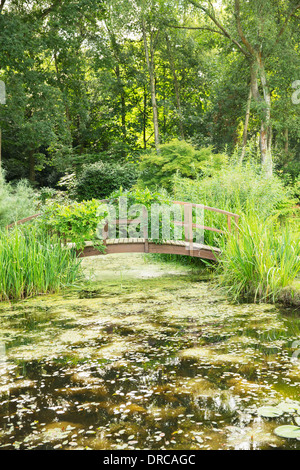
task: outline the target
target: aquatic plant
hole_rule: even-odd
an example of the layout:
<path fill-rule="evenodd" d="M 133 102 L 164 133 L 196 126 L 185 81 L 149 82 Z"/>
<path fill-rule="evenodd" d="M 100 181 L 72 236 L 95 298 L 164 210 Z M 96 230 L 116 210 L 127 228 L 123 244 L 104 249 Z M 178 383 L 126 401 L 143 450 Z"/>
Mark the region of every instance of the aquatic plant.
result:
<path fill-rule="evenodd" d="M 234 300 L 263 301 L 274 303 L 278 300 L 283 290 L 292 283 L 300 271 L 300 238 L 295 234 L 291 233 L 288 226 L 278 228 L 271 217 L 263 222 L 257 216 L 242 221 L 239 233 L 230 235 L 223 240 L 222 253 L 217 271 L 217 282 L 219 287 L 226 290 L 228 295 Z"/>
<path fill-rule="evenodd" d="M 135 450 L 146 447 L 155 451 L 237 449 L 300 449 L 300 440 L 278 438 L 273 430 L 282 424 L 297 424 L 299 368 L 289 359 L 293 349 L 288 345 L 300 336 L 291 326 L 295 319 L 282 317 L 277 309 L 264 305 L 240 305 L 234 307 L 214 292 L 211 285 L 185 267 L 176 268 L 144 261 L 142 253 L 131 257 L 87 257 L 82 262 L 84 270 L 95 275 L 90 282 L 63 294 L 13 303 L 8 309 L 5 303 L 0 310 L 1 322 L 0 341 L 5 347 L 8 360 L 2 362 L 0 389 L 2 400 L 1 428 L 0 449 L 29 449 L 94 449 Z M 275 404 L 287 410 L 278 418 L 257 418 L 257 407 Z M 270 356 L 267 349 L 273 350 L 274 332 L 279 335 L 285 331 L 282 347 Z M 196 350 L 198 358 L 181 357 Z M 200 354 L 206 349 L 210 354 Z"/>
<path fill-rule="evenodd" d="M 24 227 L 21 229 L 16 227 L 9 231 L 0 231 L 0 301 L 12 299 L 16 300 L 43 293 L 53 293 L 58 291 L 63 287 L 70 285 L 79 278 L 81 262 L 76 258 L 76 254 L 74 250 L 65 249 L 58 238 L 50 235 L 35 226 Z"/>
<path fill-rule="evenodd" d="M 284 414 L 292 414 L 296 413 L 300 414 L 300 406 L 299 402 L 281 402 L 276 406 L 272 406 L 268 405 L 259 407 L 257 410 L 257 414 L 262 417 L 269 418 L 276 418 L 281 416 Z"/>
<path fill-rule="evenodd" d="M 294 439 L 300 439 L 300 427 L 292 425 L 284 425 L 276 428 L 274 431 L 275 434 L 280 437 Z"/>
<path fill-rule="evenodd" d="M 276 418 L 281 416 L 282 414 L 283 416 L 283 411 L 277 407 L 271 406 L 261 406 L 257 411 L 258 415 L 263 417 L 270 418 Z"/>
<path fill-rule="evenodd" d="M 299 402 L 281 402 L 276 406 L 272 406 L 268 405 L 259 407 L 257 411 L 258 416 L 265 418 L 270 418 L 275 419 L 287 414 L 291 418 L 292 416 L 296 425 L 283 425 L 279 426 L 274 429 L 274 433 L 276 436 L 288 439 L 300 439 L 300 406 Z M 294 415 L 299 414 L 296 416 Z"/>

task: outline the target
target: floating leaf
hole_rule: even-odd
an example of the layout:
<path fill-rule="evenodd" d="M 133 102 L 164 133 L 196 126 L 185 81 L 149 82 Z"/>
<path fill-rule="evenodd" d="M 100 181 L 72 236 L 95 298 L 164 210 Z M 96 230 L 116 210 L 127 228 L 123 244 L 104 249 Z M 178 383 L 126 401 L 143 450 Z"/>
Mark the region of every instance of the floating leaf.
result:
<path fill-rule="evenodd" d="M 298 410 L 300 409 L 298 404 L 288 403 L 282 402 L 284 403 L 281 403 L 276 407 L 280 410 L 285 413 L 294 413 Z"/>
<path fill-rule="evenodd" d="M 265 406 L 258 408 L 257 412 L 259 416 L 270 418 L 275 418 L 281 416 L 283 413 L 284 412 L 280 409 L 276 407 L 272 406 Z"/>
<path fill-rule="evenodd" d="M 285 438 L 298 439 L 300 439 L 300 427 L 292 425 L 283 425 L 285 426 L 280 426 L 275 429 L 274 431 L 277 436 Z"/>
<path fill-rule="evenodd" d="M 297 425 L 300 426 L 300 417 L 295 417 L 294 419 Z"/>

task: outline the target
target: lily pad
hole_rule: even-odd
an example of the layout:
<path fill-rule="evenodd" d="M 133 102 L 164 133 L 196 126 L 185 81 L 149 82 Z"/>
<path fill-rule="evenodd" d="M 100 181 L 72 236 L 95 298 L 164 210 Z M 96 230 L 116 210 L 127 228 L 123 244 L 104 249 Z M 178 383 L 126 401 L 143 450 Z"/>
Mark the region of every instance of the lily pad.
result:
<path fill-rule="evenodd" d="M 300 408 L 299 405 L 291 403 L 281 403 L 276 407 L 280 410 L 285 413 L 294 413 L 298 411 L 299 411 Z"/>
<path fill-rule="evenodd" d="M 275 418 L 281 416 L 283 413 L 284 412 L 280 409 L 276 407 L 272 406 L 263 406 L 259 408 L 258 408 L 257 412 L 259 416 L 270 418 Z"/>
<path fill-rule="evenodd" d="M 285 438 L 296 439 L 300 439 L 300 427 L 292 425 L 283 425 L 285 426 L 280 426 L 275 429 L 274 431 L 277 436 Z"/>
<path fill-rule="evenodd" d="M 299 426 L 300 426 L 300 417 L 295 417 L 294 419 L 296 424 Z"/>

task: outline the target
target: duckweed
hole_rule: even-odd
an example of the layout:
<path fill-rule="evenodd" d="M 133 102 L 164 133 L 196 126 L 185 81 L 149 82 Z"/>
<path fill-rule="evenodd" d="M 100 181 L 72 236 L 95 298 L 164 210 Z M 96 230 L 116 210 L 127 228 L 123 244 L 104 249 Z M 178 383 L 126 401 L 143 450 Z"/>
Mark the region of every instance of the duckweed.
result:
<path fill-rule="evenodd" d="M 296 314 L 280 310 L 272 305 L 232 305 L 216 292 L 206 273 L 197 268 L 172 266 L 136 255 L 114 255 L 85 259 L 83 263 L 87 279 L 84 284 L 55 295 L 33 298 L 11 304 L 0 305 L 0 449 L 7 449 L 191 449 L 300 449 L 300 440 L 284 438 L 278 430 L 280 426 L 297 426 L 300 379 L 300 362 L 293 360 L 294 345 L 299 337 L 300 319 Z M 267 408 L 278 412 L 271 418 L 261 411 Z"/>

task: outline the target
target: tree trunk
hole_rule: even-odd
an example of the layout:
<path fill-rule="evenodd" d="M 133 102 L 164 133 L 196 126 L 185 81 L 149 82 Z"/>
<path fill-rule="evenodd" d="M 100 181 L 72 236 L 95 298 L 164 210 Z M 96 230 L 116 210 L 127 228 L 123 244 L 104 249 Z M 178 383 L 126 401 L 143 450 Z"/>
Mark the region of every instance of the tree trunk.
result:
<path fill-rule="evenodd" d="M 121 58 L 121 47 L 118 43 L 116 39 L 115 35 L 113 31 L 113 27 L 110 25 L 108 21 L 105 21 L 106 28 L 108 32 L 110 39 L 113 52 L 115 58 L 117 63 L 115 70 L 114 70 L 116 75 L 119 89 L 120 96 L 121 118 L 122 133 L 123 137 L 124 143 L 126 143 L 127 136 L 126 119 L 126 97 L 123 83 L 121 73 L 121 66 L 123 62 Z M 125 159 L 126 155 L 126 151 L 124 148 L 122 151 L 122 155 Z"/>
<path fill-rule="evenodd" d="M 159 131 L 158 111 L 157 104 L 156 96 L 155 75 L 154 52 L 153 36 L 153 32 L 151 32 L 150 43 L 150 55 L 149 53 L 149 49 L 147 40 L 146 29 L 144 20 L 142 20 L 142 28 L 146 61 L 148 70 L 150 82 L 151 102 L 152 102 L 153 116 L 154 134 L 156 151 L 159 153 L 160 138 Z"/>
<path fill-rule="evenodd" d="M 126 121 L 126 108 L 125 93 L 123 83 L 121 78 L 120 65 L 116 65 L 116 74 L 118 83 L 120 90 L 120 94 L 121 114 L 121 120 L 122 132 L 124 143 L 126 143 L 127 136 Z M 123 148 L 122 152 L 124 159 L 126 156 L 126 152 Z"/>
<path fill-rule="evenodd" d="M 272 147 L 272 136 L 271 113 L 271 95 L 268 88 L 264 68 L 261 57 L 257 57 L 257 61 L 250 63 L 251 77 L 251 89 L 252 95 L 257 104 L 264 107 L 261 117 L 260 142 L 261 159 L 262 167 L 268 177 L 272 176 L 273 172 Z M 260 79 L 263 91 L 263 98 L 259 92 L 258 77 L 260 77 Z"/>
<path fill-rule="evenodd" d="M 272 146 L 272 135 L 271 112 L 271 95 L 268 86 L 264 66 L 260 56 L 259 61 L 259 71 L 263 92 L 265 108 L 264 117 L 262 120 L 261 135 L 261 144 L 262 162 L 262 166 L 268 176 L 272 176 L 273 172 Z"/>
<path fill-rule="evenodd" d="M 240 41 L 233 36 L 230 30 L 227 30 L 216 16 L 211 2 L 199 2 L 195 0 L 188 0 L 188 2 L 197 8 L 209 18 L 218 29 L 213 31 L 230 40 L 247 59 L 250 63 L 251 75 L 251 87 L 254 100 L 260 104 L 264 103 L 265 108 L 263 117 L 261 117 L 261 138 L 262 166 L 265 171 L 267 176 L 271 176 L 273 172 L 272 147 L 271 103 L 271 94 L 268 88 L 264 66 L 263 55 L 265 42 L 263 33 L 266 26 L 266 19 L 260 10 L 258 17 L 259 23 L 258 34 L 253 46 L 245 36 L 242 25 L 240 0 L 233 0 L 234 11 L 232 19 L 236 24 L 236 28 Z M 296 2 L 294 6 L 289 9 L 289 13 L 283 15 L 282 24 L 278 26 L 278 30 L 274 29 L 273 48 L 275 48 L 283 36 L 287 28 L 292 17 L 298 17 L 294 14 L 300 9 L 300 3 Z M 263 98 L 260 97 L 258 86 L 258 70 L 263 91 Z M 269 49 L 268 56 L 272 53 Z M 199 29 L 205 29 L 205 27 L 199 27 Z"/>
<path fill-rule="evenodd" d="M 178 79 L 174 62 L 170 40 L 168 36 L 168 34 L 166 34 L 166 40 L 169 59 L 171 71 L 172 71 L 174 86 L 176 101 L 176 105 L 178 113 L 179 119 L 179 129 L 181 138 L 183 139 L 185 138 L 184 131 L 184 127 L 182 117 L 181 101 L 179 87 Z"/>
<path fill-rule="evenodd" d="M 65 95 L 65 86 L 61 78 L 61 73 L 60 75 L 58 64 L 57 53 L 58 52 L 54 51 L 54 61 L 56 73 L 56 76 L 61 90 L 63 94 L 63 100 L 65 108 L 66 120 L 70 134 L 71 136 L 71 115 L 68 103 L 68 99 Z"/>
<path fill-rule="evenodd" d="M 3 10 L 6 2 L 6 0 L 1 0 L 0 5 L 0 14 Z"/>
<path fill-rule="evenodd" d="M 251 108 L 252 94 L 252 90 L 250 85 L 249 97 L 248 95 L 245 121 L 244 128 L 243 137 L 242 148 L 242 152 L 240 160 L 241 164 L 245 156 L 246 147 L 248 134 L 248 130 L 250 115 Z"/>
<path fill-rule="evenodd" d="M 272 151 L 271 145 L 272 135 L 272 129 L 270 125 L 267 125 L 265 121 L 262 121 L 261 125 L 260 140 L 260 147 L 262 159 L 262 167 L 265 172 L 267 176 L 272 176 L 273 172 Z"/>
<path fill-rule="evenodd" d="M 147 139 L 146 135 L 147 121 L 147 95 L 146 86 L 144 86 L 144 90 L 143 105 L 143 136 L 144 150 L 148 149 L 147 148 Z"/>

